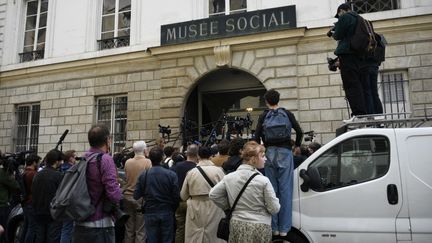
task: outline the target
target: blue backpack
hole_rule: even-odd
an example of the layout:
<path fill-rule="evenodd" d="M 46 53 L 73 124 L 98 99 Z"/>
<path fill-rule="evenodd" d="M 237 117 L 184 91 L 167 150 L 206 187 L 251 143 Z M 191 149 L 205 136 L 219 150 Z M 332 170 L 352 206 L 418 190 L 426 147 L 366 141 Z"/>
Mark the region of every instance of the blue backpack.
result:
<path fill-rule="evenodd" d="M 282 107 L 277 109 L 268 111 L 264 119 L 263 126 L 264 141 L 267 143 L 278 143 L 288 141 L 290 141 L 291 137 L 291 133 L 292 125 L 285 110 Z"/>

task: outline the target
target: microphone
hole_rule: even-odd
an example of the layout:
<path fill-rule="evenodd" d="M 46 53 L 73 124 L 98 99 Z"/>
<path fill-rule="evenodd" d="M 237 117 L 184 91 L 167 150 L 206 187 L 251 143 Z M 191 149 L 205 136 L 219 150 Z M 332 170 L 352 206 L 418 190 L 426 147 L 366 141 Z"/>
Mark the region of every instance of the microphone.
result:
<path fill-rule="evenodd" d="M 58 147 L 61 143 L 62 145 L 62 143 L 69 131 L 70 130 L 66 129 L 60 138 L 57 144 L 55 149 L 58 149 Z"/>

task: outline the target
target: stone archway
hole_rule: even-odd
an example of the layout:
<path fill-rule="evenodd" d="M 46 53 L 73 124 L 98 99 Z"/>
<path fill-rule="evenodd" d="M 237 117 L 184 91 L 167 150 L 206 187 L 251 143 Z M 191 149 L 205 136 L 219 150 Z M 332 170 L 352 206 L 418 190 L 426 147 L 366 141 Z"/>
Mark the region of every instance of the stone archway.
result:
<path fill-rule="evenodd" d="M 220 68 L 210 72 L 200 78 L 191 89 L 189 95 L 185 97 L 182 119 L 184 138 L 191 141 L 197 140 L 201 140 L 210 135 L 212 130 L 217 138 L 227 138 L 228 134 L 235 134 L 237 136 L 250 137 L 259 115 L 265 107 L 263 96 L 266 89 L 258 79 L 249 73 L 235 68 Z"/>

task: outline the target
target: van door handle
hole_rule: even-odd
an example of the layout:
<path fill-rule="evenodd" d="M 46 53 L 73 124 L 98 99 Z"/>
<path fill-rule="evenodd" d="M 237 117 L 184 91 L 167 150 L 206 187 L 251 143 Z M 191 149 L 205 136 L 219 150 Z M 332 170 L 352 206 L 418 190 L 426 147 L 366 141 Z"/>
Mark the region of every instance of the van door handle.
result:
<path fill-rule="evenodd" d="M 394 205 L 398 203 L 398 193 L 397 186 L 394 184 L 389 184 L 387 187 L 387 196 L 389 204 Z"/>

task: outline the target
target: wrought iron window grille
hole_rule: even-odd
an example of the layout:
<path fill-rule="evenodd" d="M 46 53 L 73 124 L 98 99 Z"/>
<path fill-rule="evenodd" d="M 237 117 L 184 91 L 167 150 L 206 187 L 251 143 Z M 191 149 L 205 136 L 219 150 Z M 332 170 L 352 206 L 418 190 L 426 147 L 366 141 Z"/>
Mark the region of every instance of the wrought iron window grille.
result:
<path fill-rule="evenodd" d="M 367 13 L 377 12 L 390 10 L 399 9 L 400 5 L 398 0 L 347 0 L 346 3 L 350 4 L 352 8 L 352 10 L 360 14 Z"/>
<path fill-rule="evenodd" d="M 123 36 L 119 37 L 109 38 L 98 40 L 99 48 L 99 50 L 111 49 L 116 48 L 122 47 L 129 46 L 130 42 L 130 36 Z"/>
<path fill-rule="evenodd" d="M 19 53 L 20 61 L 20 63 L 26 62 L 33 61 L 44 58 L 44 49 L 40 50 L 38 50 L 27 52 Z"/>

